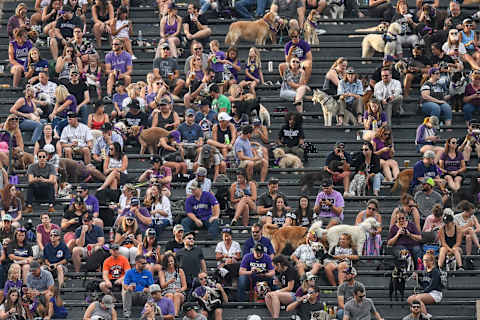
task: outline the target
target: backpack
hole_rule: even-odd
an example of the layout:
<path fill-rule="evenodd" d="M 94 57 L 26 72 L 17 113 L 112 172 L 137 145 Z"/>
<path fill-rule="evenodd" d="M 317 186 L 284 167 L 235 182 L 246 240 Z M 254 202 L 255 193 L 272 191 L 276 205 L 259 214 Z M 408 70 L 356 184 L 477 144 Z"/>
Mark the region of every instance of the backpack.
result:
<path fill-rule="evenodd" d="M 86 264 L 82 265 L 82 270 L 86 272 L 94 272 L 96 271 L 102 266 L 104 261 L 110 256 L 109 249 L 108 249 L 104 247 L 103 248 L 96 251 L 92 253 L 92 255 L 87 258 L 87 260 Z"/>

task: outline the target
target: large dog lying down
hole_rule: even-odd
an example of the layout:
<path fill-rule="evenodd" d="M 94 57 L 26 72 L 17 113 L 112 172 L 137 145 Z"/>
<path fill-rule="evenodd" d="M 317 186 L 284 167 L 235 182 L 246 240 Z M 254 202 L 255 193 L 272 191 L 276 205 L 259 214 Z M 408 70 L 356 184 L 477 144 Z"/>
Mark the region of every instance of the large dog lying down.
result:
<path fill-rule="evenodd" d="M 91 181 L 93 180 L 99 182 L 105 181 L 105 175 L 98 170 L 92 165 L 85 165 L 82 161 L 78 161 L 66 158 L 60 158 L 59 163 L 59 167 L 58 171 L 62 178 L 61 181 L 63 182 L 67 181 L 71 183 L 75 183 Z"/>

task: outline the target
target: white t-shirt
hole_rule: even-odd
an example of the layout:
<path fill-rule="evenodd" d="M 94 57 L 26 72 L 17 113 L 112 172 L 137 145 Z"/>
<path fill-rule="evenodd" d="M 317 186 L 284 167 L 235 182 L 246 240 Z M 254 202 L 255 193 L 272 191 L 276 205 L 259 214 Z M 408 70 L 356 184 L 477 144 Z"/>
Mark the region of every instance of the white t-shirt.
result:
<path fill-rule="evenodd" d="M 215 252 L 221 253 L 225 255 L 231 256 L 235 256 L 239 251 L 241 254 L 241 249 L 240 245 L 237 241 L 233 241 L 232 239 L 232 243 L 229 250 L 226 249 L 225 242 L 223 241 L 219 242 L 216 247 Z M 222 261 L 217 261 L 217 265 L 219 265 L 221 262 Z"/>
<path fill-rule="evenodd" d="M 448 41 L 444 43 L 442 47 L 443 52 L 448 55 L 450 51 L 451 51 L 456 47 L 454 46 L 449 46 Z M 458 48 L 458 50 L 459 54 L 463 55 L 466 54 L 466 49 L 463 43 L 459 43 Z"/>
<path fill-rule="evenodd" d="M 167 196 L 162 196 L 161 202 L 157 202 L 152 205 L 151 209 L 151 213 L 154 211 L 158 210 L 162 210 L 166 212 L 167 214 L 166 218 L 164 215 L 157 214 L 152 218 L 157 219 L 168 219 L 171 225 L 173 223 L 173 219 L 171 211 L 171 205 L 170 201 Z"/>
<path fill-rule="evenodd" d="M 55 93 L 57 86 L 55 83 L 48 81 L 46 85 L 44 85 L 39 82 L 32 87 L 34 88 L 37 98 L 41 98 L 38 96 L 41 94 L 45 94 L 43 97 L 47 98 L 46 101 L 52 104 L 55 102 Z"/>
<path fill-rule="evenodd" d="M 75 142 L 73 141 L 78 141 L 78 146 L 83 147 L 87 146 L 87 141 L 93 141 L 93 137 L 91 133 L 90 128 L 84 124 L 79 122 L 77 127 L 75 128 L 68 124 L 63 130 L 61 136 L 60 142 L 69 144 Z"/>

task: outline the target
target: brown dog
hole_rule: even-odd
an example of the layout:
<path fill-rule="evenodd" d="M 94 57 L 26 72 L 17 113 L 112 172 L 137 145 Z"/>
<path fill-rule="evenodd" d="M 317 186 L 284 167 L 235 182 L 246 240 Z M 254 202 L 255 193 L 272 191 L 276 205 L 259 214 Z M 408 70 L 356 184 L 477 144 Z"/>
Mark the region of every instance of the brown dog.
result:
<path fill-rule="evenodd" d="M 302 244 L 306 243 L 306 234 L 308 230 L 306 227 L 296 226 L 289 226 L 278 228 L 278 226 L 273 224 L 265 224 L 263 227 L 263 232 L 264 236 L 270 239 L 274 249 L 276 255 L 281 254 L 285 248 L 287 244 L 291 244 L 292 250 L 294 250 Z"/>
<path fill-rule="evenodd" d="M 78 161 L 66 158 L 60 158 L 58 171 L 61 177 L 61 182 L 65 182 L 67 181 L 71 183 L 88 182 L 93 178 L 93 180 L 102 182 L 105 181 L 105 175 L 98 170 L 92 165 L 85 165 L 82 161 Z"/>
<path fill-rule="evenodd" d="M 238 21 L 231 24 L 224 42 L 230 46 L 236 46 L 240 40 L 255 42 L 256 45 L 265 45 L 268 35 L 273 42 L 273 37 L 279 25 L 279 17 L 273 12 L 268 12 L 264 17 L 255 21 Z"/>
<path fill-rule="evenodd" d="M 318 23 L 318 21 L 323 18 L 322 17 L 320 13 L 317 9 L 312 9 L 314 10 L 311 10 L 305 22 L 304 23 L 304 35 L 305 41 L 306 41 L 311 45 L 319 45 L 319 41 L 318 36 L 316 32 L 316 27 Z"/>
<path fill-rule="evenodd" d="M 402 170 L 399 174 L 393 185 L 392 190 L 391 188 L 392 193 L 396 191 L 400 186 L 401 188 L 401 194 L 403 194 L 407 193 L 410 186 L 410 184 L 413 178 L 413 168 L 409 168 L 409 169 Z"/>
<path fill-rule="evenodd" d="M 144 154 L 147 147 L 150 154 L 156 154 L 158 145 L 160 141 L 160 138 L 168 136 L 169 133 L 170 132 L 162 128 L 156 127 L 152 127 L 154 128 L 150 128 L 142 130 L 139 137 L 139 141 L 141 146 L 140 154 Z"/>
<path fill-rule="evenodd" d="M 17 170 L 23 170 L 27 169 L 29 165 L 34 163 L 34 156 L 31 154 L 23 151 L 17 148 L 13 148 L 12 156 L 13 160 L 14 168 Z"/>

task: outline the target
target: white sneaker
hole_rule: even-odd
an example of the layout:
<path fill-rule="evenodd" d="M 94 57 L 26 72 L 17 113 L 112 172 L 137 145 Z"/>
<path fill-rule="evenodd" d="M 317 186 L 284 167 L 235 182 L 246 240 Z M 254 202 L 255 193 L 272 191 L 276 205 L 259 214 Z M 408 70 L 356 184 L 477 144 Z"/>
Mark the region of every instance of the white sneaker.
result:
<path fill-rule="evenodd" d="M 134 55 L 132 55 L 132 60 L 137 60 L 137 57 Z"/>

